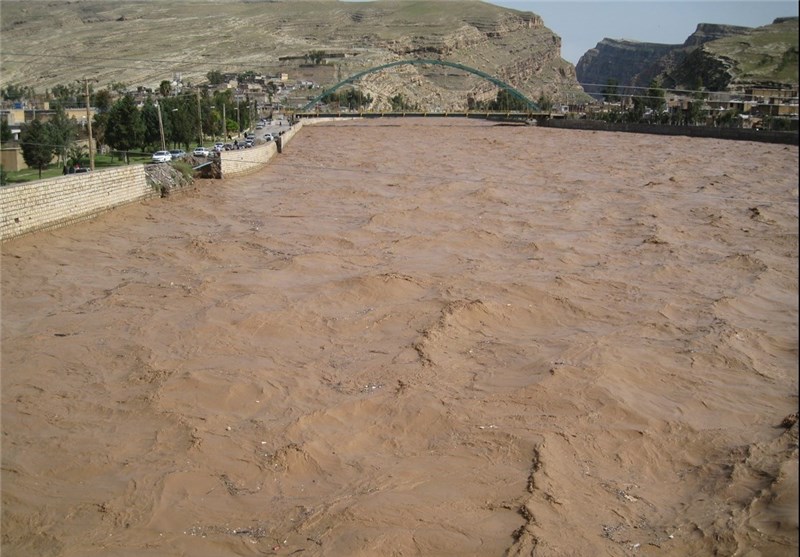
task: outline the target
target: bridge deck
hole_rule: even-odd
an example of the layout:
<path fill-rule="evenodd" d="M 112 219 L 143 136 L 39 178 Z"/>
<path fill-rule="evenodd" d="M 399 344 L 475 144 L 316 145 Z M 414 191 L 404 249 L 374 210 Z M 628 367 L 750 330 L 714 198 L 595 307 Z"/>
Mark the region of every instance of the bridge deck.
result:
<path fill-rule="evenodd" d="M 318 112 L 296 112 L 293 116 L 298 119 L 307 118 L 368 118 L 391 117 L 460 117 L 507 121 L 525 121 L 555 118 L 564 118 L 563 114 L 544 112 L 530 112 L 510 111 L 506 112 L 488 111 L 468 111 L 434 112 L 394 111 L 375 112 L 365 111 L 320 111 Z"/>

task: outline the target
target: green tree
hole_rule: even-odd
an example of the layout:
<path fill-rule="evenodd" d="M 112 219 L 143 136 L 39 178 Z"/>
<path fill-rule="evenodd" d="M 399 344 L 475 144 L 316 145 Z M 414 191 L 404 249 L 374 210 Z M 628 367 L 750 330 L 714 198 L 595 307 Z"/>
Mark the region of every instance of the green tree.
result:
<path fill-rule="evenodd" d="M 357 89 L 350 88 L 345 90 L 333 93 L 328 93 L 322 98 L 322 102 L 326 104 L 337 104 L 341 107 L 346 107 L 352 110 L 355 110 L 365 106 L 369 106 L 373 100 L 371 96 Z"/>
<path fill-rule="evenodd" d="M 237 134 L 240 132 L 238 122 L 230 118 L 226 118 L 226 130 L 228 134 Z"/>
<path fill-rule="evenodd" d="M 632 106 L 625 115 L 625 121 L 632 123 L 640 122 L 644 117 L 646 103 L 647 99 L 643 97 L 640 96 L 632 98 Z"/>
<path fill-rule="evenodd" d="M 52 149 L 52 154 L 56 155 L 62 162 L 66 162 L 66 153 L 68 148 L 77 139 L 77 122 L 73 119 L 68 117 L 63 106 L 59 104 L 55 108 L 55 113 L 47 123 L 48 132 Z"/>
<path fill-rule="evenodd" d="M 184 102 L 176 106 L 168 105 L 165 101 L 165 107 L 170 106 L 171 108 L 163 113 L 169 122 L 168 128 L 164 132 L 173 144 L 177 144 L 188 150 L 190 143 L 196 140 L 197 136 L 196 129 L 196 106 L 190 103 Z"/>
<path fill-rule="evenodd" d="M 117 101 L 110 109 L 105 137 L 108 144 L 113 148 L 124 152 L 124 158 L 127 165 L 129 161 L 127 152 L 141 146 L 145 133 L 145 128 L 140 112 L 137 108 L 133 98 L 130 94 L 126 94 Z"/>
<path fill-rule="evenodd" d="M 704 102 L 701 96 L 695 95 L 692 101 L 688 102 L 688 108 L 686 112 L 686 123 L 690 125 L 701 123 L 704 111 Z"/>
<path fill-rule="evenodd" d="M 99 112 L 94 116 L 92 125 L 93 139 L 97 144 L 98 146 L 102 146 L 106 144 L 105 134 L 107 129 L 109 113 L 107 112 Z"/>
<path fill-rule="evenodd" d="M 661 87 L 661 83 L 657 78 L 650 83 L 647 93 L 645 104 L 646 107 L 651 109 L 656 112 L 660 113 L 666 107 L 665 92 Z"/>
<path fill-rule="evenodd" d="M 738 120 L 738 111 L 735 109 L 731 109 L 723 112 L 717 116 L 715 123 L 717 126 L 724 127 L 735 127 Z"/>
<path fill-rule="evenodd" d="M 92 104 L 98 111 L 103 112 L 107 112 L 110 108 L 112 104 L 112 96 L 110 91 L 106 89 L 96 92 L 93 96 Z"/>
<path fill-rule="evenodd" d="M 326 52 L 323 50 L 315 50 L 310 52 L 307 56 L 311 61 L 314 65 L 320 65 L 326 56 Z"/>
<path fill-rule="evenodd" d="M 537 101 L 538 106 L 541 111 L 549 112 L 553 107 L 554 104 L 551 98 L 543 93 L 542 93 Z M 513 110 L 517 109 L 522 110 L 526 109 L 525 103 L 520 100 L 515 98 L 517 102 L 513 104 L 514 108 L 510 109 Z"/>
<path fill-rule="evenodd" d="M 268 98 L 270 105 L 273 101 L 273 98 L 275 94 L 276 94 L 278 90 L 278 85 L 271 81 L 267 83 L 266 88 L 266 92 L 268 96 Z"/>
<path fill-rule="evenodd" d="M 619 102 L 620 98 L 618 86 L 618 80 L 611 78 L 608 79 L 605 87 L 603 88 L 602 93 L 605 102 L 612 103 Z"/>
<path fill-rule="evenodd" d="M 172 86 L 170 81 L 166 80 L 162 80 L 159 86 L 159 92 L 162 97 L 169 97 L 172 91 Z"/>
<path fill-rule="evenodd" d="M 13 137 L 10 127 L 6 119 L 0 120 L 0 143 L 4 143 L 10 141 Z"/>
<path fill-rule="evenodd" d="M 73 165 L 89 166 L 89 158 L 88 149 L 86 146 L 75 143 L 69 147 L 67 154 L 67 159 Z"/>
<path fill-rule="evenodd" d="M 391 105 L 393 111 L 411 110 L 415 110 L 417 106 L 409 101 L 401 94 L 397 94 L 390 99 Z"/>
<path fill-rule="evenodd" d="M 21 132 L 20 142 L 23 158 L 28 167 L 37 169 L 41 180 L 42 170 L 46 169 L 52 159 L 53 153 L 53 149 L 50 140 L 47 126 L 38 120 L 35 120 L 24 126 Z"/>
<path fill-rule="evenodd" d="M 496 98 L 485 106 L 483 103 L 477 103 L 476 107 L 480 109 L 486 109 L 496 111 L 505 111 L 526 110 L 530 109 L 527 103 L 506 89 L 500 89 L 497 94 Z M 540 109 L 546 111 L 552 106 L 552 102 L 542 93 L 538 102 Z"/>
<path fill-rule="evenodd" d="M 211 85 L 218 85 L 224 82 L 224 77 L 221 71 L 217 70 L 210 70 L 206 75 L 207 79 Z"/>
<path fill-rule="evenodd" d="M 75 88 L 71 85 L 58 84 L 52 87 L 50 92 L 54 99 L 63 105 L 74 106 L 76 103 L 76 94 Z"/>
<path fill-rule="evenodd" d="M 119 95 L 125 94 L 127 87 L 126 83 L 120 82 L 113 82 L 109 84 L 109 89 L 113 92 Z"/>
<path fill-rule="evenodd" d="M 31 87 L 25 86 L 21 86 L 11 83 L 0 91 L 4 100 L 12 101 L 19 101 L 26 98 L 31 99 L 35 93 Z"/>
<path fill-rule="evenodd" d="M 695 89 L 692 94 L 692 99 L 688 104 L 688 109 L 684 112 L 685 120 L 685 124 L 690 125 L 698 124 L 703 122 L 705 110 L 705 94 L 702 88 L 703 88 L 702 81 L 698 77 L 694 84 Z"/>
<path fill-rule="evenodd" d="M 161 149 L 160 143 L 161 139 L 159 123 L 158 108 L 149 97 L 145 102 L 141 110 L 141 116 L 144 127 L 144 133 L 142 137 L 141 149 L 145 151 L 149 148 L 154 148 L 150 150 L 157 150 Z"/>

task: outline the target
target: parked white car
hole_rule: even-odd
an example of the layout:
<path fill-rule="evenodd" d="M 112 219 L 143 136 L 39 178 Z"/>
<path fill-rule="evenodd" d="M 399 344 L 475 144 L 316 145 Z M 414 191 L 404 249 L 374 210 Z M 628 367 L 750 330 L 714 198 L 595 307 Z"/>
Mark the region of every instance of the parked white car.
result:
<path fill-rule="evenodd" d="M 153 154 L 151 158 L 153 163 L 157 163 L 170 162 L 172 159 L 172 154 L 168 151 L 158 151 Z"/>
<path fill-rule="evenodd" d="M 193 152 L 194 157 L 195 156 L 202 157 L 207 157 L 211 154 L 210 153 L 209 149 L 205 147 L 200 146 L 196 148 L 195 148 Z"/>

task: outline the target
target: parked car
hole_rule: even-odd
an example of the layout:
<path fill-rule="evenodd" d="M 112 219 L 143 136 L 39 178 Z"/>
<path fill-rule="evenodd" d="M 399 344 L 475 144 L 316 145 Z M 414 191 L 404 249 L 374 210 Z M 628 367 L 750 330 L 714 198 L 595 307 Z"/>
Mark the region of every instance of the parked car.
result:
<path fill-rule="evenodd" d="M 219 152 L 223 151 L 224 149 L 224 143 L 220 142 L 216 142 L 214 146 L 214 151 Z"/>
<path fill-rule="evenodd" d="M 248 138 L 245 141 L 244 146 L 245 144 L 245 148 L 249 148 L 254 146 L 254 139 Z"/>
<path fill-rule="evenodd" d="M 193 152 L 194 157 L 195 156 L 202 157 L 207 157 L 211 154 L 209 149 L 205 147 L 199 146 L 199 147 L 195 148 Z"/>
<path fill-rule="evenodd" d="M 152 162 L 157 163 L 170 162 L 172 159 L 172 154 L 168 151 L 158 151 L 153 154 L 151 158 Z"/>
<path fill-rule="evenodd" d="M 269 142 L 274 140 L 275 139 L 272 133 L 266 133 L 264 136 L 265 141 Z"/>
<path fill-rule="evenodd" d="M 171 150 L 170 153 L 172 157 L 173 160 L 177 160 L 185 158 L 186 152 L 180 149 L 175 149 L 177 150 Z"/>

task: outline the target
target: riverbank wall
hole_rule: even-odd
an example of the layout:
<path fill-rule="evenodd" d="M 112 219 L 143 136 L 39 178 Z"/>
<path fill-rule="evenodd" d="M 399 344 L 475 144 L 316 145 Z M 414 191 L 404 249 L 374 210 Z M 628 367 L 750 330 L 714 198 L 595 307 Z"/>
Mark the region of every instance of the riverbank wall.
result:
<path fill-rule="evenodd" d="M 61 227 L 94 217 L 108 210 L 130 203 L 160 196 L 160 191 L 147 182 L 144 165 L 134 165 L 78 174 L 74 174 L 48 179 L 0 187 L 0 242 L 28 233 Z"/>
<path fill-rule="evenodd" d="M 146 165 L 127 166 L 59 177 L 0 187 L 0 243 L 29 233 L 53 229 L 90 219 L 106 211 L 128 204 L 162 196 L 162 189 L 147 178 Z M 288 128 L 277 140 L 254 148 L 220 153 L 220 171 L 223 179 L 255 172 L 265 166 L 287 145 L 303 126 L 303 121 Z"/>
<path fill-rule="evenodd" d="M 633 123 L 614 123 L 597 120 L 569 119 L 560 119 L 550 118 L 538 122 L 537 126 L 552 128 L 597 131 L 636 133 L 671 136 L 683 136 L 772 143 L 793 145 L 798 146 L 798 131 L 775 131 L 740 128 L 712 127 L 704 126 L 675 126 Z"/>

